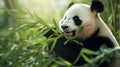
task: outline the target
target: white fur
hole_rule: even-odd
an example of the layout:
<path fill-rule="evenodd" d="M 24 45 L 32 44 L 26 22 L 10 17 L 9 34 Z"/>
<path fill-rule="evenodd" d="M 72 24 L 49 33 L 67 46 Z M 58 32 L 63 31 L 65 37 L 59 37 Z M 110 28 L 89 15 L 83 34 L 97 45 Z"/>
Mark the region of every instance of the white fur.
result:
<path fill-rule="evenodd" d="M 59 23 L 60 29 L 63 33 L 64 32 L 62 28 L 60 27 L 66 25 L 68 26 L 67 30 L 69 31 L 76 30 L 77 32 L 75 36 L 74 37 L 72 36 L 65 36 L 68 38 L 78 38 L 82 40 L 83 40 L 89 37 L 93 34 L 94 31 L 96 31 L 96 29 L 100 28 L 100 31 L 99 36 L 104 36 L 110 38 L 113 43 L 115 46 L 115 47 L 119 47 L 119 46 L 115 38 L 110 30 L 107 26 L 103 21 L 99 15 L 98 16 L 97 18 L 96 16 L 97 12 L 95 11 L 92 12 L 90 9 L 90 5 L 89 7 L 88 5 L 79 3 L 80 4 L 75 4 L 70 7 L 66 12 L 64 16 Z M 80 17 L 79 18 L 82 20 L 82 24 L 80 26 L 76 26 L 72 18 L 74 18 L 72 17 L 76 15 Z M 83 29 L 79 32 L 80 29 L 78 28 L 80 28 L 83 27 Z M 66 16 L 66 20 L 65 18 Z"/>

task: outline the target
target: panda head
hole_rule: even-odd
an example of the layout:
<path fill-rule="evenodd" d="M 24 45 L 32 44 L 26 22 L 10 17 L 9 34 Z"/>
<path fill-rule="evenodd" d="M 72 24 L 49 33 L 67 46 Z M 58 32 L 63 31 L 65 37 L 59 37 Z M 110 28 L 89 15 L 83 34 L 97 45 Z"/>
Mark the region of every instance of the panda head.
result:
<path fill-rule="evenodd" d="M 70 38 L 85 39 L 89 37 L 97 30 L 98 26 L 97 27 L 97 22 L 96 22 L 98 18 L 98 14 L 96 13 L 101 12 L 105 9 L 104 8 L 103 3 L 101 1 L 97 0 L 93 0 L 91 6 L 84 4 L 81 3 L 77 4 L 72 4 L 74 3 L 70 4 L 70 5 L 68 9 L 65 13 L 63 17 L 60 21 L 59 23 L 60 29 L 63 33 L 64 33 L 65 37 Z"/>

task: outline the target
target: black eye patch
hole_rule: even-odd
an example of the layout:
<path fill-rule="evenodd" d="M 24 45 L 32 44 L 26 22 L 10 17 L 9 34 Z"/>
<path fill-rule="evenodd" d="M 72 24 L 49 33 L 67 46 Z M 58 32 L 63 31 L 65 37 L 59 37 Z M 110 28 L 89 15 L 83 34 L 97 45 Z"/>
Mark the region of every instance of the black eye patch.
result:
<path fill-rule="evenodd" d="M 83 20 L 80 20 L 78 16 L 74 16 L 73 19 L 75 23 L 77 26 L 81 25 L 82 21 Z"/>

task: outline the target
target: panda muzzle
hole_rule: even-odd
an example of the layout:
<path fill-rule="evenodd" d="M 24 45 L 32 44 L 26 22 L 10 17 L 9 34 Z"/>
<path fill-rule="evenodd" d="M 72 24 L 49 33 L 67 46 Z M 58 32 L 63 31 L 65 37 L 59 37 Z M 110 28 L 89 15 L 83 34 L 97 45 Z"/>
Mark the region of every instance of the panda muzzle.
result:
<path fill-rule="evenodd" d="M 64 35 L 67 36 L 75 36 L 75 32 L 77 31 L 74 30 L 72 31 L 64 31 Z"/>

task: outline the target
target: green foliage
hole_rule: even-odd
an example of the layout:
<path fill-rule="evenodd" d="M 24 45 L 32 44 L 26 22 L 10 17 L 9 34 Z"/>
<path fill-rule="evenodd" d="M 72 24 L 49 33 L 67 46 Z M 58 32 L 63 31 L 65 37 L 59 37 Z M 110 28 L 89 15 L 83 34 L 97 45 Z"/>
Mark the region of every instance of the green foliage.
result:
<path fill-rule="evenodd" d="M 120 1 L 118 0 L 111 0 L 107 1 L 109 0 L 105 0 L 103 1 L 105 5 L 105 10 L 103 14 L 102 15 L 102 16 L 104 20 L 107 24 L 115 36 L 119 43 L 120 43 L 120 36 L 119 38 L 120 34 L 117 33 L 120 31 L 120 25 L 119 27 L 120 23 L 120 7 L 119 7 L 120 5 Z"/>

